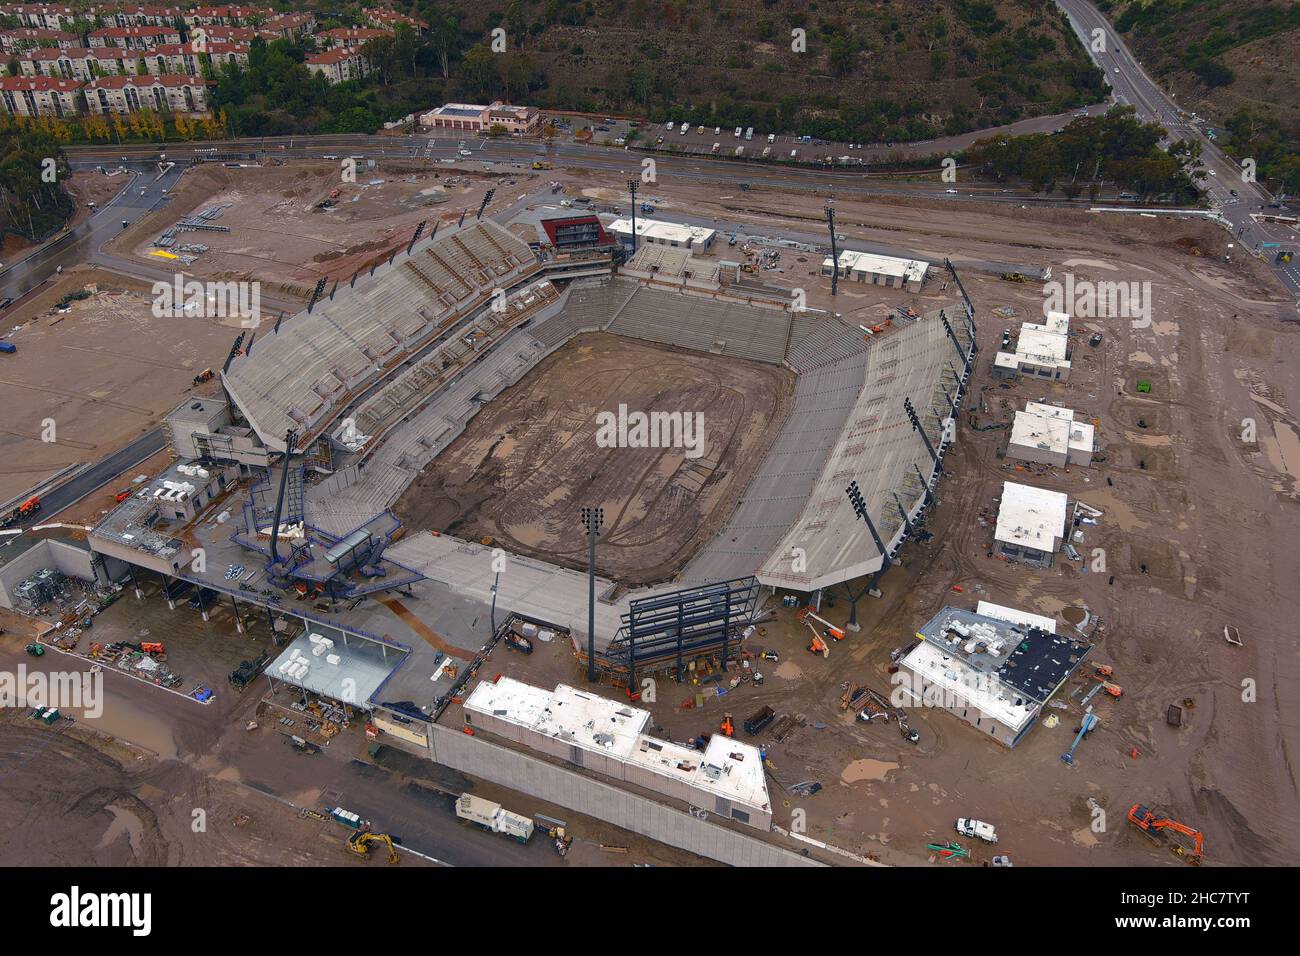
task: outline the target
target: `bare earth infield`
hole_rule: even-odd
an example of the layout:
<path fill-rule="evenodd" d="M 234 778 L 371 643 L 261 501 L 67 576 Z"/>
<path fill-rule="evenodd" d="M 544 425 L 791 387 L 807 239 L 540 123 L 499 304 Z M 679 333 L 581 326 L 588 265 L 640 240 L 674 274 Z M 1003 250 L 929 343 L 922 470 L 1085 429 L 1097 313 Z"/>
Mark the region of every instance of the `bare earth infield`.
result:
<path fill-rule="evenodd" d="M 588 333 L 571 340 L 479 412 L 459 438 L 423 471 L 395 506 L 407 528 L 436 530 L 473 540 L 491 539 L 508 550 L 573 567 L 585 567 L 586 545 L 578 508 L 597 505 L 605 510 L 597 562 L 601 572 L 631 585 L 668 580 L 721 527 L 789 411 L 796 375 L 778 366 L 681 350 L 605 333 Z M 682 448 L 598 448 L 597 412 L 616 412 L 621 403 L 631 412 L 702 412 L 705 437 L 702 456 L 691 459 Z"/>

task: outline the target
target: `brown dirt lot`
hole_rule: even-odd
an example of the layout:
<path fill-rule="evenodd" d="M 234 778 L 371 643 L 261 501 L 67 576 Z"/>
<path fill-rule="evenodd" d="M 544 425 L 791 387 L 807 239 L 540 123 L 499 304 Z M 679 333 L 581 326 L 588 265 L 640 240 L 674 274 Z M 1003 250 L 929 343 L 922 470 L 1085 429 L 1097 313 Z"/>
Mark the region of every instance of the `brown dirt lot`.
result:
<path fill-rule="evenodd" d="M 507 205 L 533 186 L 534 175 L 523 169 L 509 173 L 485 173 L 479 165 L 447 165 L 416 160 L 380 159 L 375 169 L 366 169 L 364 160 L 358 162 L 355 182 L 342 182 L 339 162 L 303 161 L 281 166 L 229 168 L 213 163 L 190 168 L 171 192 L 171 201 L 162 209 L 146 217 L 105 245 L 108 250 L 158 263 L 149 253 L 157 236 L 183 216 L 217 205 L 230 204 L 216 224 L 231 227 L 231 233 L 182 233 L 179 243 L 204 243 L 211 248 L 186 270 L 200 278 L 261 280 L 270 289 L 306 297 L 320 278 L 345 280 L 408 242 L 419 222 L 441 220 L 454 220 L 466 209 L 472 217 L 488 188 L 496 189 L 491 208 Z M 321 202 L 334 202 L 333 208 L 318 209 Z"/>
<path fill-rule="evenodd" d="M 0 378 L 0 501 L 16 495 L 67 464 L 98 460 L 148 430 L 191 391 L 193 377 L 204 368 L 220 366 L 236 333 L 216 320 L 154 318 L 150 284 L 91 269 L 79 268 L 27 300 L 6 319 L 16 324 L 9 336 L 20 351 L 6 360 Z M 61 297 L 92 285 L 97 291 L 88 299 L 71 302 L 67 313 L 50 312 Z M 42 441 L 45 420 L 53 419 L 55 441 Z"/>
<path fill-rule="evenodd" d="M 440 530 L 477 540 L 490 536 L 507 549 L 585 568 L 586 542 L 576 511 L 581 505 L 604 507 L 605 521 L 597 558 L 602 571 L 630 584 L 668 579 L 725 521 L 727 510 L 767 450 L 771 435 L 784 419 L 793 391 L 794 374 L 775 366 L 679 350 L 603 333 L 581 335 L 537 365 L 523 380 L 480 411 L 463 434 L 422 474 L 398 502 L 397 512 L 411 528 Z M 681 448 L 602 448 L 597 446 L 597 413 L 617 410 L 621 403 L 634 411 L 702 413 L 705 432 L 702 456 L 689 459 Z"/>

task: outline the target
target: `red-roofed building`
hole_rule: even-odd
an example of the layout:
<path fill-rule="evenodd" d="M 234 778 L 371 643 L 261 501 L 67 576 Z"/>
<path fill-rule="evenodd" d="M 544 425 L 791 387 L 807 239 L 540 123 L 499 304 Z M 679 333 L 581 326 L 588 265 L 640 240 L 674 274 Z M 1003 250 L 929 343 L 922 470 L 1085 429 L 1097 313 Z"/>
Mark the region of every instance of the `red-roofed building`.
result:
<path fill-rule="evenodd" d="M 97 76 L 136 73 L 138 60 L 135 54 L 115 48 L 107 47 L 88 48 L 74 47 L 65 49 L 50 48 L 33 50 L 16 58 L 23 76 L 47 76 L 85 81 Z"/>
<path fill-rule="evenodd" d="M 148 72 L 155 75 L 179 74 L 186 75 L 200 75 L 204 55 L 208 57 L 214 75 L 224 66 L 234 62 L 246 67 L 250 50 L 247 44 L 212 41 L 200 44 L 195 40 L 182 44 L 161 44 L 142 56 Z"/>
<path fill-rule="evenodd" d="M 129 50 L 149 50 L 160 44 L 178 44 L 182 41 L 179 32 L 175 27 L 153 26 L 124 26 L 103 28 L 88 34 L 89 45 L 93 47 L 114 46 Z"/>
<path fill-rule="evenodd" d="M 335 84 L 362 77 L 367 73 L 369 68 L 365 58 L 358 49 L 339 46 L 314 55 L 308 56 L 305 60 L 305 65 L 311 73 L 324 75 L 330 84 Z"/>
<path fill-rule="evenodd" d="M 182 16 L 184 11 L 178 7 L 166 7 L 138 5 L 113 8 L 99 8 L 94 11 L 108 26 L 123 27 L 145 27 L 172 26 L 176 20 Z"/>
<path fill-rule="evenodd" d="M 164 74 L 156 76 L 115 76 L 98 78 L 86 84 L 83 90 L 91 113 L 102 114 L 118 113 L 126 114 L 148 109 L 178 113 L 201 113 L 207 111 L 207 88 L 204 80 L 198 76 Z"/>
<path fill-rule="evenodd" d="M 241 26 L 264 22 L 278 16 L 275 10 L 267 8 L 233 5 L 222 6 L 199 6 L 184 13 L 184 22 L 190 27 L 201 25 L 220 25 Z"/>
<path fill-rule="evenodd" d="M 392 30 L 372 28 L 335 28 L 316 35 L 317 45 L 323 48 L 330 48 L 336 46 L 358 47 L 372 40 L 395 36 Z"/>
<path fill-rule="evenodd" d="M 80 83 L 75 80 L 43 76 L 37 77 L 0 77 L 0 99 L 7 113 L 14 116 L 44 116 L 60 118 L 77 115 L 80 111 L 79 91 Z"/>
<path fill-rule="evenodd" d="M 417 32 L 427 31 L 428 26 L 426 22 L 394 10 L 376 8 L 374 9 L 366 9 L 362 12 L 368 22 L 372 27 L 394 29 L 400 25 L 407 25 Z"/>
<path fill-rule="evenodd" d="M 90 12 L 85 10 L 79 11 L 67 6 L 36 4 L 38 5 L 14 4 L 0 7 L 0 13 L 13 17 L 24 27 L 39 28 L 54 30 L 62 30 L 77 19 L 90 19 Z"/>
<path fill-rule="evenodd" d="M 243 27 L 216 25 L 195 27 L 191 32 L 191 40 L 196 41 L 202 39 L 208 42 L 250 43 L 255 37 L 259 35 L 259 31 L 250 27 Z"/>
<path fill-rule="evenodd" d="M 264 22 L 257 29 L 258 34 L 270 40 L 279 38 L 288 39 L 309 35 L 316 28 L 317 22 L 314 16 L 309 13 L 296 13 L 275 17 Z"/>
<path fill-rule="evenodd" d="M 57 47 L 66 48 L 81 46 L 81 41 L 75 34 L 44 28 L 23 27 L 0 31 L 0 47 L 8 54 L 28 49 Z"/>

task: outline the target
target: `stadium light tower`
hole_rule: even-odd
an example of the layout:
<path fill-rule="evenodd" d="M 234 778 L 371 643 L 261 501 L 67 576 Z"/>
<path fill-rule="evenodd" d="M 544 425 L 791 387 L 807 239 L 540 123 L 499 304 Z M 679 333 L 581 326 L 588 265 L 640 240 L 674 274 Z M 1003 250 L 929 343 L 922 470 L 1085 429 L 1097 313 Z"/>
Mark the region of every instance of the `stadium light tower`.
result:
<path fill-rule="evenodd" d="M 831 292 L 832 296 L 837 296 L 838 272 L 838 252 L 835 222 L 835 211 L 832 203 L 828 202 L 823 209 L 829 226 L 831 245 L 832 275 Z"/>
<path fill-rule="evenodd" d="M 636 199 L 639 186 L 639 180 L 635 178 L 629 178 L 627 184 L 631 198 L 631 216 L 632 238 L 632 252 L 635 253 L 637 244 L 636 223 L 637 203 Z"/>
<path fill-rule="evenodd" d="M 595 662 L 594 645 L 595 570 L 596 540 L 603 522 L 603 508 L 581 507 L 580 512 L 582 521 L 588 537 L 589 551 L 589 597 L 588 620 L 588 682 L 593 683 L 597 681 Z"/>
<path fill-rule="evenodd" d="M 860 627 L 857 621 L 857 601 L 865 594 L 872 590 L 881 576 L 888 570 L 892 563 L 890 556 L 871 519 L 858 483 L 854 479 L 845 490 L 857 517 L 865 522 L 882 558 L 882 566 L 867 584 L 865 588 L 855 596 L 846 581 L 845 586 L 851 600 L 851 612 L 847 627 L 856 632 Z"/>

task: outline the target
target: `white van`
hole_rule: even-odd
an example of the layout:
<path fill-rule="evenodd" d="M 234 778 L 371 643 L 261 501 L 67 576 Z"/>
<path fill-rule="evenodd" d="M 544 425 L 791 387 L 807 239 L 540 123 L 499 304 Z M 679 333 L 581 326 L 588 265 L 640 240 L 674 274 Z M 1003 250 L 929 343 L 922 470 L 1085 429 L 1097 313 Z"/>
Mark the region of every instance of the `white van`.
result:
<path fill-rule="evenodd" d="M 776 137 L 774 133 L 769 133 L 767 140 L 770 145 L 775 142 Z"/>

